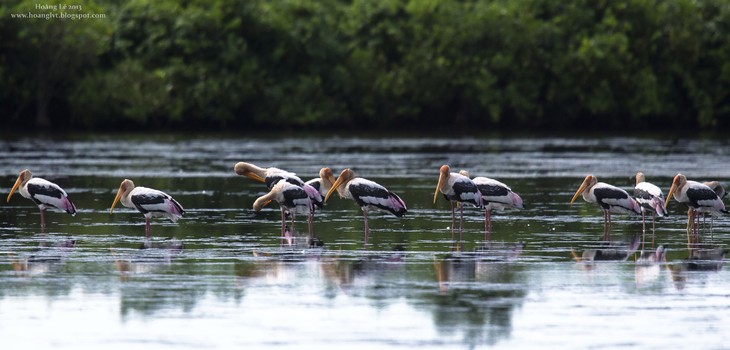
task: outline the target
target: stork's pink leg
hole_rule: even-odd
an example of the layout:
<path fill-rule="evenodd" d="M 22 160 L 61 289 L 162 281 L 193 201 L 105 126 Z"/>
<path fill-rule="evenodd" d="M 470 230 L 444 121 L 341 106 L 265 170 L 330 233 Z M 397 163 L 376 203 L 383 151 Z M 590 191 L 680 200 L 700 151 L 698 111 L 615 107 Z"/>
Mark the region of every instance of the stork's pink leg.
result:
<path fill-rule="evenodd" d="M 368 219 L 367 210 L 363 210 L 364 221 L 365 229 L 365 243 L 367 243 L 369 235 L 369 230 Z"/>
<path fill-rule="evenodd" d="M 459 244 L 460 250 L 461 250 L 463 239 L 463 204 L 460 204 L 460 230 L 459 228 L 460 235 Z"/>
<path fill-rule="evenodd" d="M 698 210 L 696 213 L 695 211 L 696 223 L 697 223 L 696 228 L 696 232 L 695 236 L 696 240 L 696 243 L 700 244 L 700 213 Z"/>
<path fill-rule="evenodd" d="M 610 241 L 611 237 L 611 215 L 609 211 L 607 210 L 605 210 L 606 220 L 606 231 L 604 239 L 604 241 Z"/>
<path fill-rule="evenodd" d="M 701 215 L 699 211 L 697 211 L 695 215 L 696 217 L 697 224 L 697 228 L 696 235 L 697 243 L 699 243 L 701 242 L 700 237 L 700 231 L 701 227 L 700 225 L 701 219 Z"/>
<path fill-rule="evenodd" d="M 611 239 L 612 224 L 611 213 L 610 211 L 606 212 L 608 213 L 608 241 L 612 240 Z"/>
<path fill-rule="evenodd" d="M 643 209 L 641 210 L 642 220 L 642 251 L 644 251 L 645 247 L 645 214 Z"/>
<path fill-rule="evenodd" d="M 692 234 L 693 238 L 692 237 L 694 245 L 695 244 L 699 243 L 697 239 L 698 235 L 698 233 L 697 235 L 699 229 L 698 226 L 697 213 L 693 210 L 692 214 L 693 228 Z"/>
<path fill-rule="evenodd" d="M 692 216 L 692 240 L 693 244 L 697 244 L 698 243 L 697 238 L 698 227 L 696 218 L 697 216 L 696 212 L 693 209 L 691 214 Z"/>
<path fill-rule="evenodd" d="M 460 203 L 459 205 L 460 209 L 460 237 L 462 236 L 463 226 L 463 204 Z"/>
<path fill-rule="evenodd" d="M 485 240 L 488 241 L 491 239 L 491 214 L 489 209 L 485 209 Z"/>
<path fill-rule="evenodd" d="M 314 233 L 313 219 L 313 215 L 311 212 L 308 216 L 308 222 L 309 238 L 312 238 Z"/>
<path fill-rule="evenodd" d="M 451 228 L 452 238 L 452 242 L 454 241 L 455 237 L 455 218 L 454 201 L 450 201 L 451 207 L 451 213 L 452 223 Z"/>
<path fill-rule="evenodd" d="M 149 239 L 150 237 L 150 228 L 151 220 L 148 216 L 146 219 L 146 239 Z"/>
<path fill-rule="evenodd" d="M 689 240 L 692 244 L 692 248 L 696 247 L 695 246 L 695 231 L 697 230 L 697 226 L 695 224 L 695 214 L 694 210 L 690 209 L 689 215 L 689 219 L 692 223 L 690 224 L 689 239 Z"/>
<path fill-rule="evenodd" d="M 490 234 L 491 237 L 491 227 L 492 229 L 491 220 L 491 209 L 488 214 L 488 219 L 489 217 L 488 223 L 488 227 Z"/>
<path fill-rule="evenodd" d="M 700 243 L 699 238 L 700 228 L 701 230 L 700 224 L 701 222 L 700 217 L 701 215 L 699 211 L 697 211 L 693 213 L 693 234 L 695 241 L 695 243 Z"/>
<path fill-rule="evenodd" d="M 693 209 L 689 208 L 687 214 L 687 223 L 686 228 L 687 238 L 688 248 L 691 249 L 692 239 L 694 227 L 693 229 L 693 223 L 692 210 Z"/>
<path fill-rule="evenodd" d="M 44 214 L 44 210 L 42 209 L 40 209 L 41 227 L 42 233 L 44 233 L 45 225 Z"/>
<path fill-rule="evenodd" d="M 488 226 L 488 219 L 489 211 L 487 210 L 485 210 L 485 240 L 489 240 L 488 231 L 489 233 Z"/>
<path fill-rule="evenodd" d="M 652 214 L 652 248 L 654 248 L 655 243 L 655 218 L 656 212 L 653 211 Z"/>
<path fill-rule="evenodd" d="M 491 210 L 488 212 L 489 216 L 489 236 L 491 239 L 492 235 L 492 212 Z"/>
<path fill-rule="evenodd" d="M 689 208 L 687 214 L 687 228 L 686 226 L 687 239 L 688 245 L 691 245 L 691 242 L 694 229 L 694 223 L 692 214 L 692 210 L 693 209 Z"/>
<path fill-rule="evenodd" d="M 285 211 L 283 207 L 281 209 L 281 233 L 282 241 L 285 237 L 286 224 L 285 217 Z"/>

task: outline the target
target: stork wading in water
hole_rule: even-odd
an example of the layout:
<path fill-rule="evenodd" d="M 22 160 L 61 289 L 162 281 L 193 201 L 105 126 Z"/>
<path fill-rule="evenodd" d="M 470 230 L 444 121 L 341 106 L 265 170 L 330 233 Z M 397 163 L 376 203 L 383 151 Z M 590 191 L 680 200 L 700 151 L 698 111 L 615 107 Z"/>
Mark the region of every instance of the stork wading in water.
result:
<path fill-rule="evenodd" d="M 328 192 L 325 197 L 325 202 L 336 190 L 341 198 L 352 199 L 360 206 L 363 212 L 365 229 L 365 242 L 367 242 L 369 236 L 368 211 L 372 208 L 377 208 L 389 212 L 398 217 L 401 217 L 408 212 L 405 202 L 396 194 L 378 183 L 362 178 L 356 177 L 355 172 L 348 168 L 342 171 Z"/>
<path fill-rule="evenodd" d="M 290 183 L 285 181 L 280 181 L 272 187 L 270 192 L 260 197 L 254 202 L 253 207 L 254 211 L 258 212 L 271 201 L 276 201 L 280 206 L 282 213 L 282 221 L 281 225 L 282 233 L 282 238 L 286 238 L 286 220 L 284 212 L 289 211 L 291 218 L 291 231 L 294 232 L 294 224 L 296 213 L 306 214 L 309 218 L 308 222 L 309 236 L 312 237 L 313 233 L 313 224 L 311 217 L 314 212 L 314 206 L 309 196 L 302 187 Z"/>
<path fill-rule="evenodd" d="M 645 211 L 650 211 L 652 215 L 652 247 L 654 247 L 655 225 L 655 216 L 664 217 L 668 215 L 665 205 L 665 198 L 661 189 L 655 185 L 645 181 L 645 176 L 642 172 L 638 172 L 635 176 L 636 183 L 634 190 L 634 196 L 637 202 L 642 206 L 642 252 L 644 249 L 645 239 Z"/>
<path fill-rule="evenodd" d="M 238 175 L 245 176 L 258 181 L 265 183 L 268 189 L 271 190 L 275 184 L 282 180 L 303 188 L 306 192 L 316 207 L 322 208 L 323 204 L 323 198 L 318 190 L 302 181 L 295 173 L 290 172 L 274 167 L 262 168 L 250 163 L 239 162 L 234 165 L 234 170 Z"/>
<path fill-rule="evenodd" d="M 508 186 L 501 182 L 487 177 L 477 177 L 470 179 L 475 183 L 481 194 L 483 203 L 485 210 L 485 240 L 490 240 L 491 230 L 491 210 L 497 210 L 501 211 L 508 208 L 520 209 L 524 209 L 523 200 L 519 195 L 511 190 Z M 469 171 L 462 170 L 458 173 L 469 178 Z"/>
<path fill-rule="evenodd" d="M 280 181 L 284 181 L 300 187 L 306 192 L 313 204 L 317 207 L 322 208 L 324 203 L 323 196 L 318 189 L 304 182 L 294 173 L 283 170 L 275 167 L 263 168 L 250 163 L 243 162 L 239 162 L 234 165 L 234 170 L 236 174 L 247 177 L 265 183 L 269 191 Z M 308 226 L 313 229 L 314 214 L 308 216 L 309 221 Z M 282 221 L 285 222 L 286 210 L 282 208 Z"/>
<path fill-rule="evenodd" d="M 110 214 L 112 214 L 117 202 L 121 202 L 124 207 L 136 209 L 145 216 L 146 239 L 150 239 L 150 221 L 153 216 L 167 216 L 172 222 L 176 222 L 184 213 L 183 207 L 174 199 L 169 195 L 161 191 L 144 187 L 135 187 L 134 183 L 128 179 L 124 179 L 121 184 L 116 196 L 110 209 Z"/>
<path fill-rule="evenodd" d="M 603 209 L 604 217 L 604 241 L 610 241 L 611 219 L 611 213 L 625 213 L 641 215 L 641 207 L 637 201 L 624 190 L 614 186 L 598 181 L 596 177 L 588 174 L 570 202 L 571 205 L 581 194 L 587 203 L 595 203 Z"/>
<path fill-rule="evenodd" d="M 718 181 L 711 181 L 707 182 L 703 182 L 703 184 L 711 188 L 716 193 L 718 197 L 722 200 L 728 195 L 723 185 Z M 712 238 L 713 230 L 714 216 L 710 214 L 711 223 L 710 224 L 710 233 Z M 703 219 L 707 216 L 707 212 L 703 210 Z M 703 226 L 705 222 L 703 221 Z"/>
<path fill-rule="evenodd" d="M 440 191 L 450 203 L 452 223 L 451 227 L 452 237 L 452 241 L 454 240 L 455 214 L 455 209 L 456 203 L 460 203 L 460 210 L 461 214 L 459 231 L 460 235 L 459 241 L 463 240 L 463 203 L 469 203 L 479 208 L 483 208 L 483 201 L 481 192 L 475 183 L 466 176 L 458 173 L 451 173 L 449 165 L 443 165 L 440 169 L 439 178 L 433 200 L 435 205 Z"/>
<path fill-rule="evenodd" d="M 76 207 L 70 200 L 67 194 L 61 187 L 56 184 L 41 178 L 34 178 L 30 170 L 26 169 L 20 172 L 18 177 L 7 198 L 8 203 L 17 189 L 23 197 L 32 200 L 38 207 L 40 211 L 41 223 L 41 229 L 44 233 L 45 225 L 44 213 L 46 208 L 55 208 L 66 212 L 75 217 L 76 211 Z"/>
<path fill-rule="evenodd" d="M 706 212 L 719 215 L 728 213 L 722 200 L 713 189 L 706 185 L 692 180 L 687 180 L 686 176 L 682 174 L 677 174 L 674 178 L 665 202 L 665 207 L 673 196 L 676 201 L 689 206 L 688 217 L 688 244 L 699 243 L 699 212 Z"/>

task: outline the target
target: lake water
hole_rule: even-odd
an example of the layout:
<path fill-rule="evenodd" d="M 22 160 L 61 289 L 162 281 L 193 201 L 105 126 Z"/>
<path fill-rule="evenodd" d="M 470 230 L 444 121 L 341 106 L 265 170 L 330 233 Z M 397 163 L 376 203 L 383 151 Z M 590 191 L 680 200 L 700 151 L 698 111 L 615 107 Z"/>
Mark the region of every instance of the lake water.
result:
<path fill-rule="evenodd" d="M 690 179 L 730 181 L 730 144 L 724 139 L 572 138 L 475 137 L 469 138 L 375 138 L 343 136 L 262 137 L 134 135 L 102 135 L 47 138 L 6 138 L 0 144 L 0 330 L 5 348 L 183 349 L 188 348 L 322 349 L 439 348 L 673 348 L 724 349 L 730 341 L 730 277 L 721 260 L 690 261 L 685 230 L 686 210 L 673 200 L 668 207 L 671 216 L 657 221 L 655 244 L 668 247 L 666 264 L 639 263 L 625 251 L 641 232 L 641 218 L 614 215 L 612 235 L 615 247 L 626 260 L 579 262 L 573 257 L 586 251 L 615 252 L 602 245 L 603 217 L 598 208 L 579 199 L 572 206 L 568 203 L 587 173 L 628 190 L 633 188 L 633 175 L 640 170 L 667 193 L 672 177 L 680 171 Z M 232 173 L 237 161 L 284 168 L 310 180 L 326 165 L 338 172 L 347 167 L 401 195 L 410 212 L 403 219 L 379 212 L 370 213 L 371 238 L 364 243 L 362 214 L 354 202 L 333 196 L 315 218 L 316 246 L 308 244 L 305 220 L 298 220 L 291 243 L 281 240 L 279 208 L 273 203 L 257 214 L 251 208 L 254 200 L 266 192 L 264 185 Z M 484 212 L 466 207 L 462 250 L 453 249 L 449 205 L 441 196 L 434 206 L 433 195 L 441 164 L 502 180 L 523 197 L 527 209 L 493 214 L 492 242 L 484 241 Z M 176 225 L 163 218 L 152 219 L 152 240 L 145 245 L 143 215 L 126 208 L 109 209 L 122 179 L 170 193 L 186 208 L 186 214 Z M 74 216 L 48 211 L 46 232 L 40 232 L 38 208 L 17 193 L 8 204 L 4 201 L 20 170 L 25 169 L 63 186 L 80 211 Z M 728 218 L 716 218 L 705 236 L 706 246 L 723 249 L 730 239 Z"/>

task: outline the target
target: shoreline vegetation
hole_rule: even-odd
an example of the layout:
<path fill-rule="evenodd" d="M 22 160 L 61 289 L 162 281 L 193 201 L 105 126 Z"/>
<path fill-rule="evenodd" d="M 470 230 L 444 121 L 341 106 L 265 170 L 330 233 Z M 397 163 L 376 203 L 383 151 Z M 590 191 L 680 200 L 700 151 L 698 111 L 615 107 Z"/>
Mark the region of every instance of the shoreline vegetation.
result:
<path fill-rule="evenodd" d="M 723 0 L 632 0 L 628 1 L 544 0 L 478 1 L 370 0 L 254 0 L 124 1 L 100 0 L 72 2 L 24 0 L 0 4 L 0 117 L 6 130 L 95 131 L 164 129 L 173 131 L 334 130 L 399 130 L 403 132 L 458 130 L 466 132 L 579 130 L 684 131 L 717 131 L 730 125 L 730 2 Z"/>

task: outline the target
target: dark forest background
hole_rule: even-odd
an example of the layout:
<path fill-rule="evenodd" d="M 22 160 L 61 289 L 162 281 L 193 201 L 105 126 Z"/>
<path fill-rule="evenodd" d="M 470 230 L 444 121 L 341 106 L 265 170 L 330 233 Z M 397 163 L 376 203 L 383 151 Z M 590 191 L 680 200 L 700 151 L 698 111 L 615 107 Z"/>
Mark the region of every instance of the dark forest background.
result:
<path fill-rule="evenodd" d="M 501 1 L 405 0 L 250 0 L 14 1 L 0 0 L 0 118 L 5 129 L 103 130 L 122 129 L 208 130 L 357 128 L 378 129 L 551 130 L 614 129 L 661 130 L 719 129 L 730 125 L 730 0 L 505 0 Z M 82 5 L 82 13 L 105 13 L 106 19 L 13 19 L 12 14 L 50 12 L 37 5 L 68 4 Z"/>

